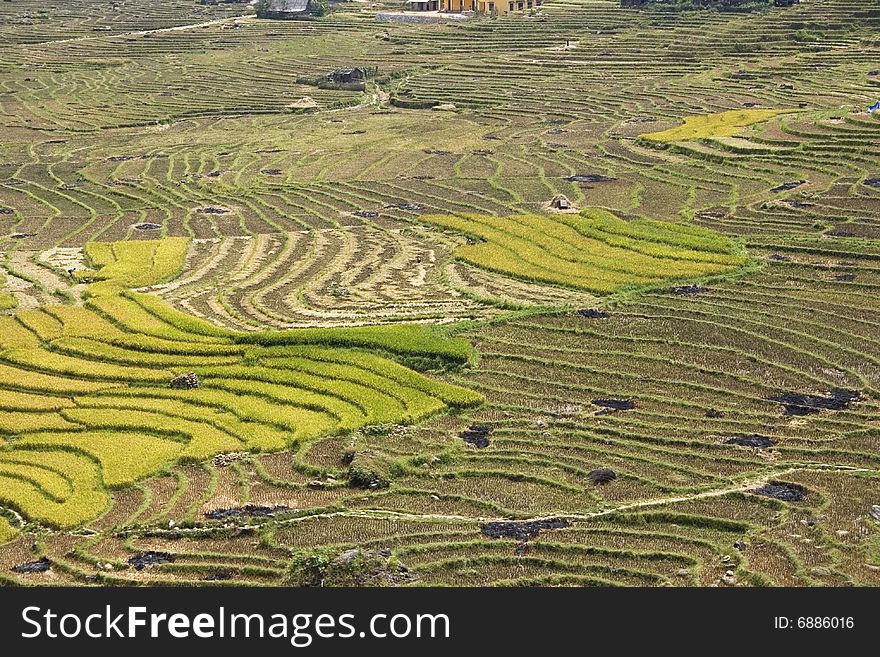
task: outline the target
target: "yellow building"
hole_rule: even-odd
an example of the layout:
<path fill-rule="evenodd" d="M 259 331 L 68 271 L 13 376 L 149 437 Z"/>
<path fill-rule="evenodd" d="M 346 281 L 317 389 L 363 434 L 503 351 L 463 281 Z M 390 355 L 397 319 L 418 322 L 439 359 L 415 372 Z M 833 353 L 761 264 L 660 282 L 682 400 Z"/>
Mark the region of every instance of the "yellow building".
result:
<path fill-rule="evenodd" d="M 439 0 L 440 12 L 462 12 L 473 11 L 489 15 L 494 14 L 499 15 L 540 8 L 544 0 Z"/>

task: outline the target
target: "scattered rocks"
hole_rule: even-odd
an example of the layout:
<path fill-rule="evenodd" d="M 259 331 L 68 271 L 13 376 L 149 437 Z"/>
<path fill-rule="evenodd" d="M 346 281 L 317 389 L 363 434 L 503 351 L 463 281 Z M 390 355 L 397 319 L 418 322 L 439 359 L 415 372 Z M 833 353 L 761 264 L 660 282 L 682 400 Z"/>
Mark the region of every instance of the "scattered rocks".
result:
<path fill-rule="evenodd" d="M 845 282 L 853 282 L 856 277 L 854 273 L 841 273 L 843 274 L 838 274 L 833 277 L 834 281 Z"/>
<path fill-rule="evenodd" d="M 597 309 L 592 309 L 582 308 L 577 310 L 577 313 L 581 316 L 585 318 L 592 319 L 602 319 L 610 317 L 609 313 L 605 311 Z"/>
<path fill-rule="evenodd" d="M 501 538 L 514 539 L 524 542 L 536 537 L 541 531 L 566 528 L 570 526 L 570 522 L 562 517 L 530 521 L 500 521 L 484 523 L 481 527 L 481 531 L 484 536 L 497 539 Z"/>
<path fill-rule="evenodd" d="M 115 156 L 107 157 L 107 161 L 112 162 L 122 162 L 129 161 L 135 158 L 131 156 L 123 155 L 119 155 Z"/>
<path fill-rule="evenodd" d="M 472 151 L 472 155 L 479 156 L 483 157 L 488 156 L 494 154 L 494 151 L 486 149 L 479 149 Z"/>
<path fill-rule="evenodd" d="M 167 552 L 153 551 L 146 552 L 137 554 L 128 559 L 128 564 L 139 571 L 150 566 L 166 563 L 174 563 L 175 557 Z"/>
<path fill-rule="evenodd" d="M 601 174 L 575 174 L 565 178 L 565 181 L 583 183 L 595 183 L 606 182 L 615 180 L 615 178 Z"/>
<path fill-rule="evenodd" d="M 159 230 L 162 226 L 158 224 L 152 223 L 146 222 L 148 223 L 142 223 L 134 225 L 134 229 L 142 231 L 146 231 Z"/>
<path fill-rule="evenodd" d="M 471 425 L 464 431 L 459 434 L 464 441 L 480 449 L 488 447 L 490 443 L 489 437 L 493 431 L 492 427 L 485 425 Z"/>
<path fill-rule="evenodd" d="M 742 435 L 730 437 L 724 440 L 724 444 L 756 448 L 766 448 L 774 446 L 776 442 L 767 437 L 756 434 L 750 435 Z"/>
<path fill-rule="evenodd" d="M 369 550 L 357 548 L 341 552 L 331 559 L 322 554 L 306 551 L 294 556 L 285 585 L 301 587 L 363 587 L 400 586 L 417 581 L 418 577 L 396 558 L 389 549 Z"/>
<path fill-rule="evenodd" d="M 230 213 L 230 209 L 212 206 L 196 209 L 196 212 L 203 214 L 220 215 Z"/>
<path fill-rule="evenodd" d="M 705 417 L 715 419 L 724 417 L 722 412 L 714 408 L 710 408 L 704 413 Z"/>
<path fill-rule="evenodd" d="M 452 151 L 435 149 L 424 149 L 424 153 L 431 155 L 453 155 Z"/>
<path fill-rule="evenodd" d="M 232 579 L 232 575 L 227 572 L 218 572 L 205 577 L 204 581 L 226 581 Z"/>
<path fill-rule="evenodd" d="M 771 192 L 777 193 L 794 189 L 806 183 L 806 180 L 795 180 L 797 181 L 792 181 L 781 184 L 771 189 Z"/>
<path fill-rule="evenodd" d="M 378 211 L 359 210 L 352 212 L 352 215 L 357 217 L 364 218 L 377 218 L 381 215 Z"/>
<path fill-rule="evenodd" d="M 200 387 L 200 381 L 197 375 L 193 372 L 190 372 L 173 378 L 169 384 L 172 389 L 195 389 Z"/>
<path fill-rule="evenodd" d="M 590 471 L 587 475 L 588 479 L 595 485 L 603 485 L 611 482 L 617 479 L 616 473 L 611 468 L 600 467 L 602 468 L 596 468 Z"/>
<path fill-rule="evenodd" d="M 714 208 L 697 211 L 695 217 L 703 219 L 723 219 L 729 216 L 729 211 L 725 208 Z"/>
<path fill-rule="evenodd" d="M 863 181 L 863 184 L 870 187 L 880 189 L 880 176 L 868 178 Z"/>
<path fill-rule="evenodd" d="M 233 463 L 249 456 L 249 454 L 245 452 L 234 452 L 230 453 L 220 454 L 212 458 L 212 462 L 215 467 L 227 467 Z"/>
<path fill-rule="evenodd" d="M 239 507 L 223 508 L 219 508 L 205 513 L 205 517 L 212 520 L 222 520 L 245 517 L 249 518 L 262 517 L 271 517 L 281 512 L 291 510 L 286 505 L 264 506 L 249 504 Z"/>
<path fill-rule="evenodd" d="M 392 206 L 402 210 L 416 212 L 421 211 L 425 209 L 424 207 L 418 204 L 412 203 L 402 203 Z"/>
<path fill-rule="evenodd" d="M 768 260 L 776 262 L 790 262 L 791 258 L 787 256 L 775 253 L 768 256 Z"/>
<path fill-rule="evenodd" d="M 670 290 L 672 294 L 679 296 L 684 296 L 698 294 L 707 292 L 708 288 L 698 285 L 684 285 L 675 287 Z"/>
<path fill-rule="evenodd" d="M 612 410 L 631 410 L 635 408 L 635 404 L 632 400 L 624 399 L 593 399 L 591 402 L 593 405 Z"/>
<path fill-rule="evenodd" d="M 46 572 L 51 569 L 52 562 L 45 556 L 37 560 L 24 563 L 12 567 L 11 571 L 21 574 Z"/>
<path fill-rule="evenodd" d="M 766 484 L 752 491 L 755 494 L 770 497 L 781 501 L 794 502 L 802 500 L 808 491 L 802 485 L 776 481 L 771 481 Z"/>
<path fill-rule="evenodd" d="M 839 388 L 834 388 L 826 395 L 788 392 L 766 398 L 770 400 L 784 405 L 784 415 L 795 416 L 803 416 L 819 412 L 821 410 L 833 410 L 837 411 L 846 409 L 852 402 L 862 400 L 860 392 Z"/>

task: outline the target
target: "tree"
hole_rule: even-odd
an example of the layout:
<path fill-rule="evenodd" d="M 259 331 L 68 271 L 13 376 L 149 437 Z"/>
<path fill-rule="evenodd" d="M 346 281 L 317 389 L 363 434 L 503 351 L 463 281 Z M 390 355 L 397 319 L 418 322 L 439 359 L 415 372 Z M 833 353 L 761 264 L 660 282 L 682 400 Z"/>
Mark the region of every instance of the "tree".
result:
<path fill-rule="evenodd" d="M 270 0 L 258 0 L 255 5 L 256 14 L 258 18 L 266 18 L 266 17 L 270 10 Z"/>
<path fill-rule="evenodd" d="M 311 0 L 309 6 L 310 11 L 313 15 L 318 16 L 323 16 L 329 13 L 330 9 L 329 0 Z"/>

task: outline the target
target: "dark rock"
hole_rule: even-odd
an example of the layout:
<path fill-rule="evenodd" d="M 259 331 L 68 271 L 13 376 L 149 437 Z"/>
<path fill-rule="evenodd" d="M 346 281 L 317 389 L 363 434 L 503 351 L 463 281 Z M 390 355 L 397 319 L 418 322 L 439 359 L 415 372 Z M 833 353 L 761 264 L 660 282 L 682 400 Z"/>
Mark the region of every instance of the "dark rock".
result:
<path fill-rule="evenodd" d="M 824 234 L 831 237 L 845 237 L 843 238 L 855 237 L 855 233 L 852 231 L 844 229 L 835 229 Z"/>
<path fill-rule="evenodd" d="M 777 193 L 794 189 L 806 183 L 806 180 L 798 180 L 784 183 L 775 187 L 771 189 L 772 192 Z"/>
<path fill-rule="evenodd" d="M 2 207 L 4 208 L 0 208 L 0 215 L 10 215 L 14 214 L 14 210 L 13 209 Z"/>
<path fill-rule="evenodd" d="M 607 318 L 611 315 L 607 312 L 602 310 L 594 309 L 589 309 L 583 308 L 576 311 L 581 316 L 585 318 L 594 319 L 598 319 Z"/>
<path fill-rule="evenodd" d="M 490 442 L 489 437 L 493 431 L 492 427 L 484 425 L 471 425 L 464 431 L 459 436 L 466 442 L 480 448 L 485 448 L 489 446 Z"/>
<path fill-rule="evenodd" d="M 834 276 L 834 280 L 842 282 L 853 282 L 856 277 L 854 273 L 842 273 Z"/>
<path fill-rule="evenodd" d="M 499 521 L 486 523 L 481 526 L 482 534 L 490 538 L 503 538 L 514 539 L 524 542 L 536 537 L 541 531 L 566 528 L 570 526 L 570 522 L 562 517 L 541 520 L 529 521 Z"/>
<path fill-rule="evenodd" d="M 280 169 L 270 168 L 271 169 L 266 169 L 260 170 L 262 174 L 275 176 L 280 175 L 284 172 Z"/>
<path fill-rule="evenodd" d="M 377 218 L 381 215 L 377 211 L 359 210 L 352 212 L 353 216 L 364 218 Z"/>
<path fill-rule="evenodd" d="M 210 177 L 215 178 L 220 176 L 222 171 L 218 170 L 214 170 L 204 175 L 208 177 Z"/>
<path fill-rule="evenodd" d="M 161 229 L 161 225 L 153 223 L 141 223 L 136 225 L 133 227 L 137 230 L 145 231 L 150 230 L 156 230 Z"/>
<path fill-rule="evenodd" d="M 741 552 L 745 550 L 747 546 L 745 542 L 741 539 L 738 539 L 733 545 L 734 548 Z"/>
<path fill-rule="evenodd" d="M 479 149 L 472 151 L 472 155 L 479 156 L 483 157 L 494 154 L 494 151 L 489 150 L 485 149 Z"/>
<path fill-rule="evenodd" d="M 173 563 L 175 560 L 175 556 L 165 552 L 153 551 L 140 553 L 129 558 L 127 562 L 138 571 L 142 570 L 146 567 L 165 563 Z"/>
<path fill-rule="evenodd" d="M 834 388 L 826 395 L 788 392 L 766 398 L 784 406 L 784 414 L 791 416 L 802 416 L 819 412 L 821 410 L 833 410 L 837 411 L 846 409 L 852 402 L 861 400 L 862 396 L 859 392 L 840 388 Z"/>
<path fill-rule="evenodd" d="M 880 505 L 872 505 L 869 510 L 869 513 L 875 520 L 880 521 Z"/>
<path fill-rule="evenodd" d="M 171 380 L 170 387 L 174 389 L 195 389 L 200 387 L 200 381 L 197 375 L 193 371 L 185 374 L 178 376 Z"/>
<path fill-rule="evenodd" d="M 11 571 L 21 574 L 46 572 L 46 571 L 50 570 L 52 563 L 48 558 L 44 556 L 37 560 L 20 564 L 12 567 Z"/>
<path fill-rule="evenodd" d="M 453 155 L 452 151 L 445 150 L 429 149 L 425 149 L 424 152 L 430 155 Z"/>
<path fill-rule="evenodd" d="M 724 444 L 735 445 L 756 448 L 769 448 L 776 444 L 772 439 L 756 434 L 751 435 L 745 435 L 735 436 L 728 438 L 724 441 Z"/>
<path fill-rule="evenodd" d="M 790 257 L 784 255 L 778 254 L 771 254 L 768 258 L 768 260 L 778 262 L 790 262 Z"/>
<path fill-rule="evenodd" d="M 611 469 L 602 467 L 603 468 L 596 468 L 590 471 L 587 476 L 592 483 L 596 485 L 600 485 L 608 483 L 615 480 L 617 477 L 616 473 Z"/>
<path fill-rule="evenodd" d="M 202 214 L 220 215 L 230 213 L 229 209 L 219 207 L 209 206 L 208 207 L 200 208 L 195 211 Z"/>
<path fill-rule="evenodd" d="M 135 158 L 131 157 L 133 156 L 120 155 L 118 156 L 112 156 L 107 158 L 108 161 L 113 162 L 120 162 L 129 161 Z"/>
<path fill-rule="evenodd" d="M 565 180 L 570 182 L 587 183 L 597 183 L 615 180 L 615 178 L 600 174 L 577 174 L 566 177 Z"/>
<path fill-rule="evenodd" d="M 593 399 L 592 402 L 593 405 L 614 410 L 631 410 L 635 408 L 635 404 L 632 400 L 622 399 Z"/>
<path fill-rule="evenodd" d="M 871 187 L 880 189 L 880 176 L 875 177 L 867 178 L 863 181 L 864 185 Z"/>
<path fill-rule="evenodd" d="M 683 296 L 703 293 L 708 291 L 708 288 L 698 285 L 684 285 L 675 287 L 670 290 L 672 294 L 679 296 Z"/>
<path fill-rule="evenodd" d="M 715 419 L 723 417 L 723 413 L 717 409 L 711 408 L 704 413 L 705 417 Z"/>
<path fill-rule="evenodd" d="M 772 481 L 759 488 L 752 491 L 755 494 L 770 497 L 778 500 L 792 502 L 799 501 L 805 497 L 807 491 L 804 487 L 797 484 L 776 481 Z"/>
<path fill-rule="evenodd" d="M 205 513 L 205 517 L 212 520 L 221 520 L 246 517 L 250 518 L 259 517 L 271 517 L 281 512 L 290 510 L 288 506 L 283 505 L 269 506 L 261 506 L 249 504 L 241 507 L 223 508 L 219 508 Z"/>

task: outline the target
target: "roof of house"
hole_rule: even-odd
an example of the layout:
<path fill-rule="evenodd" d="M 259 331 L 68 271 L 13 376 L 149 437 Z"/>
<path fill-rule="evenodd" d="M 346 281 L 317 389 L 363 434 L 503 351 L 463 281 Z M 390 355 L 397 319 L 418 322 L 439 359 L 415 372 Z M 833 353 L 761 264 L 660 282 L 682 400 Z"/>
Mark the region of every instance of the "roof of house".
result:
<path fill-rule="evenodd" d="M 309 0 L 270 0 L 269 7 L 269 11 L 281 13 L 301 13 L 308 10 Z"/>

